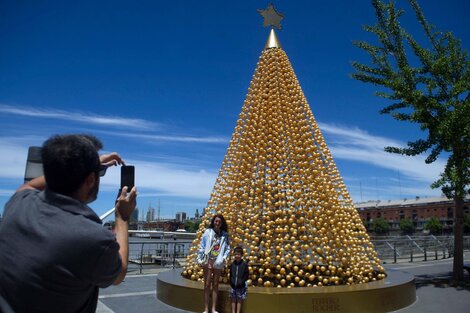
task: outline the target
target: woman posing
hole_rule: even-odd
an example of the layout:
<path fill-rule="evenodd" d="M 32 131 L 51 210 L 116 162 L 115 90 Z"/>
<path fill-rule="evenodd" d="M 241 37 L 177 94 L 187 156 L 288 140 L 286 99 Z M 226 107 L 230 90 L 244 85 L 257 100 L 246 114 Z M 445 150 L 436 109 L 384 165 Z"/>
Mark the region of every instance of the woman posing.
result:
<path fill-rule="evenodd" d="M 227 224 L 223 216 L 217 213 L 212 219 L 209 228 L 204 232 L 198 249 L 197 258 L 198 263 L 203 266 L 204 274 L 204 313 L 209 313 L 209 301 L 211 292 L 212 290 L 212 313 L 218 313 L 216 309 L 218 290 L 219 278 L 224 267 L 225 262 L 229 255 L 230 250 L 228 234 Z"/>

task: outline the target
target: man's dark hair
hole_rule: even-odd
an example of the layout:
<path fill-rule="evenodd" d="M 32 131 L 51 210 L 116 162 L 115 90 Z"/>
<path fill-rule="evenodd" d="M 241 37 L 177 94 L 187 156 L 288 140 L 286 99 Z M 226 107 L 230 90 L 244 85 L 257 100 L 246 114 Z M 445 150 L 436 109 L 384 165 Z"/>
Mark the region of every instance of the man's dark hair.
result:
<path fill-rule="evenodd" d="M 88 140 L 93 144 L 97 152 L 98 151 L 102 149 L 103 149 L 103 145 L 101 141 L 99 139 L 92 135 L 88 134 L 79 134 L 78 136 Z"/>
<path fill-rule="evenodd" d="M 243 257 L 244 251 L 243 253 L 243 248 L 240 246 L 238 246 L 234 248 L 233 251 L 234 254 L 238 253 L 242 255 Z"/>
<path fill-rule="evenodd" d="M 100 140 L 91 135 L 54 135 L 43 143 L 41 154 L 42 158 L 44 175 L 48 189 L 66 195 L 72 195 L 80 186 L 85 180 L 88 175 L 93 172 L 99 172 L 100 168 L 100 163 L 99 156 L 97 151 L 102 148 L 102 144 Z"/>

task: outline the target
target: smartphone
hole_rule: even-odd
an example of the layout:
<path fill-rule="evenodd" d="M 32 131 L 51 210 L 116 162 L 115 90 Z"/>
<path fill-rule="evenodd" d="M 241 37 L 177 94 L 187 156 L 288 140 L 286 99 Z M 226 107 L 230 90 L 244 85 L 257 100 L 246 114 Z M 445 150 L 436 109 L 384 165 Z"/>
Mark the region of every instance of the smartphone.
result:
<path fill-rule="evenodd" d="M 125 186 L 129 187 L 128 188 L 128 191 L 129 193 L 134 186 L 135 174 L 135 167 L 133 166 L 122 166 L 121 169 L 121 189 Z"/>

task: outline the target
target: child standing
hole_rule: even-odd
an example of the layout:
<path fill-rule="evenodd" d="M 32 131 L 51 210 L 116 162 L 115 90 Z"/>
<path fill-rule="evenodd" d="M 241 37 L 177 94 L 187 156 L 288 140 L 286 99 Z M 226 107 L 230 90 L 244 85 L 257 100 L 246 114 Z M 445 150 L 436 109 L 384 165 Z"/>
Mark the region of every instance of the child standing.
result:
<path fill-rule="evenodd" d="M 233 249 L 234 259 L 230 267 L 230 295 L 232 307 L 232 313 L 240 313 L 243 302 L 246 298 L 247 288 L 247 282 L 249 274 L 248 265 L 242 258 L 243 254 L 243 250 L 239 245 Z"/>

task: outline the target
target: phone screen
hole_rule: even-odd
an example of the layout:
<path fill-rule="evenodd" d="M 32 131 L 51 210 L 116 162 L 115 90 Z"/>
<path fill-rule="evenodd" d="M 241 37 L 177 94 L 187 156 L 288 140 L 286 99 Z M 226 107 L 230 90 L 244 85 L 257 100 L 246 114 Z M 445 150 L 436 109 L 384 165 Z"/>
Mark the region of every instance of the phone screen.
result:
<path fill-rule="evenodd" d="M 135 171 L 135 167 L 133 166 L 122 166 L 121 169 L 121 189 L 125 186 L 129 187 L 128 188 L 128 193 L 134 187 Z"/>

